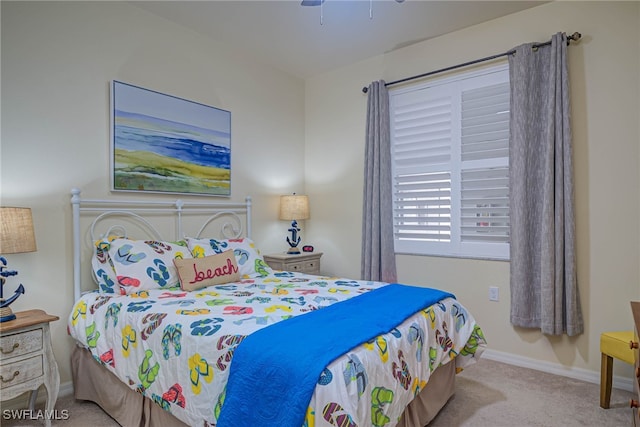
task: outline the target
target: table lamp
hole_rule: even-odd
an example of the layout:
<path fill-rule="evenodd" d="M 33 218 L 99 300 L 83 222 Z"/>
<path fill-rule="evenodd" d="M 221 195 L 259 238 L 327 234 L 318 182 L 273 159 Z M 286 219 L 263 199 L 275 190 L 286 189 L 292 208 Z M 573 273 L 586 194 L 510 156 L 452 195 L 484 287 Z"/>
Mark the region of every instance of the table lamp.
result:
<path fill-rule="evenodd" d="M 31 211 L 31 208 L 11 207 L 0 207 L 0 322 L 10 321 L 16 318 L 9 305 L 15 301 L 19 296 L 25 292 L 24 287 L 21 283 L 11 297 L 5 300 L 3 295 L 5 282 L 7 277 L 18 275 L 18 271 L 7 269 L 7 262 L 3 255 L 8 254 L 32 252 L 36 251 L 36 243 Z"/>
<path fill-rule="evenodd" d="M 292 195 L 284 195 L 280 197 L 280 209 L 279 220 L 292 220 L 291 227 L 287 230 L 291 232 L 291 237 L 288 236 L 286 240 L 290 246 L 290 249 L 286 252 L 289 254 L 300 254 L 300 250 L 297 247 L 301 240 L 299 233 L 300 229 L 297 224 L 297 220 L 302 220 L 310 218 L 308 197 L 305 195 L 296 195 L 295 193 Z"/>

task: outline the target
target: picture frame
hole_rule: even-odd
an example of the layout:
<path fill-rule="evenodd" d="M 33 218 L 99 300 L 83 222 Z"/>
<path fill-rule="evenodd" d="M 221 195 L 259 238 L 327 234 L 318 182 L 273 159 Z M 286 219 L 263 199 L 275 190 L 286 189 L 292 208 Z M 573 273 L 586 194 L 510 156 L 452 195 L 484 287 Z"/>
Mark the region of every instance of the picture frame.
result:
<path fill-rule="evenodd" d="M 111 191 L 156 192 L 231 197 L 231 113 L 225 110 L 122 82 L 113 79 L 111 89 Z"/>

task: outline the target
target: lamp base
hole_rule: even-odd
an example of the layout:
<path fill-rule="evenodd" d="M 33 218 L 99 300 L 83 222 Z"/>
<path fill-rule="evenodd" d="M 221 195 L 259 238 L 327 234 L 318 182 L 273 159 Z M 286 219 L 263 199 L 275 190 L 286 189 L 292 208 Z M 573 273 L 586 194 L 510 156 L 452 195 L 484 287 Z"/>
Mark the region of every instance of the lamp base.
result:
<path fill-rule="evenodd" d="M 0 323 L 8 321 L 13 320 L 17 317 L 16 316 L 12 311 L 10 307 L 3 307 L 1 308 L 0 309 Z"/>
<path fill-rule="evenodd" d="M 296 245 L 295 247 L 291 247 L 287 252 L 287 254 L 294 255 L 299 255 L 301 253 L 299 249 L 298 249 Z"/>

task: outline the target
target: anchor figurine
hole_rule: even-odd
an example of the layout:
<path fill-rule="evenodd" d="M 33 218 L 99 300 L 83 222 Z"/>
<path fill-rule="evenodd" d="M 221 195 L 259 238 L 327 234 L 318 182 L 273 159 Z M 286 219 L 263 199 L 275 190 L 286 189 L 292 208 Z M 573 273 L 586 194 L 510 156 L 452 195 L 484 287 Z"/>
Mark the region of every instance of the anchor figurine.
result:
<path fill-rule="evenodd" d="M 286 242 L 292 247 L 286 252 L 289 254 L 300 254 L 300 250 L 297 247 L 301 240 L 300 235 L 299 237 L 297 233 L 301 230 L 300 229 L 297 224 L 297 220 L 293 220 L 291 224 L 291 228 L 287 230 L 291 232 L 291 238 L 287 237 Z"/>
<path fill-rule="evenodd" d="M 20 295 L 25 293 L 24 285 L 20 284 L 14 293 L 9 299 L 5 300 L 3 296 L 4 287 L 7 277 L 18 275 L 18 272 L 14 270 L 10 270 L 6 267 L 7 263 L 6 259 L 0 255 L 0 322 L 10 321 L 16 318 L 16 316 L 9 307 Z"/>

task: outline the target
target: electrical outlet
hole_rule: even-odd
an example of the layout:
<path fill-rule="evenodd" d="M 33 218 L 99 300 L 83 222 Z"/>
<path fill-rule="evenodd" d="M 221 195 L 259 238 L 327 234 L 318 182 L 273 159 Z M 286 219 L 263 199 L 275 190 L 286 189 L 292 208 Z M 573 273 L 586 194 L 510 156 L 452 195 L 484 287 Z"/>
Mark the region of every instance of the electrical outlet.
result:
<path fill-rule="evenodd" d="M 489 300 L 492 301 L 499 301 L 499 288 L 497 287 L 489 287 Z"/>

